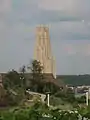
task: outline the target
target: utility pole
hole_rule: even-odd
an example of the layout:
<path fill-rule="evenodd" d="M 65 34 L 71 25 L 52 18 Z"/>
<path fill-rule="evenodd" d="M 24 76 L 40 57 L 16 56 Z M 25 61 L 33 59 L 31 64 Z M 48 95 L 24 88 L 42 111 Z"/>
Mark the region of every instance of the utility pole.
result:
<path fill-rule="evenodd" d="M 50 92 L 46 92 L 47 98 L 47 104 L 49 108 L 50 105 Z"/>
<path fill-rule="evenodd" d="M 87 91 L 86 94 L 86 104 L 88 107 L 88 96 L 89 96 Z"/>
<path fill-rule="evenodd" d="M 49 92 L 47 96 L 48 96 L 48 108 L 50 104 L 49 102 Z"/>

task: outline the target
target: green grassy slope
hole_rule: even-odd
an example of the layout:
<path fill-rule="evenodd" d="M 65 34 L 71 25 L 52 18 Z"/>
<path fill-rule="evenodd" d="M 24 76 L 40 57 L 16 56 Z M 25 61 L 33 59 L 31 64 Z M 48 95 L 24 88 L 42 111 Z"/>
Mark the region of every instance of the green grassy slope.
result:
<path fill-rule="evenodd" d="M 90 85 L 90 75 L 57 75 L 57 79 L 59 83 L 60 82 L 62 81 L 66 84 L 77 86 L 78 85 Z"/>

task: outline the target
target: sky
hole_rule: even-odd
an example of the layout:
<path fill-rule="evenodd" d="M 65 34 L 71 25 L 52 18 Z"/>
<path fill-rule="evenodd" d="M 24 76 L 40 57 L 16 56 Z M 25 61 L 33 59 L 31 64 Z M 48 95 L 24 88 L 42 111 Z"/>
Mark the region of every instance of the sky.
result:
<path fill-rule="evenodd" d="M 49 26 L 50 32 L 50 37 L 52 49 L 52 52 L 56 59 L 56 73 L 61 75 L 68 74 L 66 75 L 75 74 L 77 75 L 82 74 L 90 74 L 90 0 L 37 0 L 0 0 L 0 72 L 6 72 L 12 69 L 18 70 L 22 65 L 26 65 L 30 63 L 30 60 L 32 60 L 34 52 L 35 40 L 35 29 L 39 24 L 43 24 L 47 26 Z"/>

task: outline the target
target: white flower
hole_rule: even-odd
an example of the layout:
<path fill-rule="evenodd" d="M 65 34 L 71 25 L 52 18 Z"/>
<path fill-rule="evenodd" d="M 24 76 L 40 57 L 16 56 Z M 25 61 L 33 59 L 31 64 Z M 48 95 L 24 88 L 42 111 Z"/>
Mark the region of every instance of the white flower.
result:
<path fill-rule="evenodd" d="M 73 111 L 76 113 L 78 113 L 78 111 Z"/>

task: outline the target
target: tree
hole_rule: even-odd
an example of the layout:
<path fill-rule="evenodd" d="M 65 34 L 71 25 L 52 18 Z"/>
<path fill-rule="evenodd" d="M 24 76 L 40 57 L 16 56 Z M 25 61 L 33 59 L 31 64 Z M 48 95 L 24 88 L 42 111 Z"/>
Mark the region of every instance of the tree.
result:
<path fill-rule="evenodd" d="M 7 73 L 5 77 L 6 77 L 7 82 L 10 86 L 11 88 L 15 86 L 21 86 L 22 80 L 21 81 L 20 76 L 18 72 L 14 70 L 11 70 L 11 71 Z"/>
<path fill-rule="evenodd" d="M 5 89 L 11 88 L 22 87 L 22 83 L 25 84 L 23 83 L 24 75 L 23 73 L 19 74 L 17 71 L 13 70 L 12 70 L 10 71 L 4 76 L 3 80 L 3 84 Z"/>
<path fill-rule="evenodd" d="M 22 79 L 22 87 L 26 88 L 26 78 L 25 74 L 26 70 L 26 66 L 24 64 L 20 69 L 20 74 L 21 72 L 20 77 L 21 81 Z"/>
<path fill-rule="evenodd" d="M 24 65 L 20 68 L 20 72 L 24 74 L 26 71 L 26 66 Z"/>
<path fill-rule="evenodd" d="M 19 74 L 17 71 L 13 70 L 11 71 L 10 71 L 4 76 L 3 83 L 4 89 L 6 90 L 6 94 L 5 98 L 7 102 L 7 105 L 12 105 L 10 106 L 15 105 L 17 105 L 21 103 L 24 98 L 25 100 L 25 88 L 24 90 L 25 86 L 24 80 L 26 79 L 23 79 L 24 77 L 23 78 L 24 74 L 22 73 L 23 74 Z"/>
<path fill-rule="evenodd" d="M 86 107 L 85 106 L 80 108 L 79 107 L 78 111 L 81 116 L 82 116 L 82 120 L 84 120 L 84 118 L 89 118 L 86 120 L 89 120 L 90 118 L 90 106 Z"/>
<path fill-rule="evenodd" d="M 34 90 L 37 89 L 35 90 L 41 92 L 42 91 L 42 87 L 43 83 L 42 85 L 44 77 L 43 78 L 43 74 L 42 70 L 43 72 L 43 67 L 39 61 L 35 60 L 33 60 L 30 67 L 27 67 L 30 69 L 31 73 L 31 81 L 32 85 L 35 85 L 33 86 Z M 34 89 L 34 87 L 35 87 L 35 88 Z"/>
<path fill-rule="evenodd" d="M 5 76 L 3 80 L 3 85 L 5 90 L 6 88 L 6 90 L 12 86 L 12 81 L 11 83 L 10 79 Z"/>

